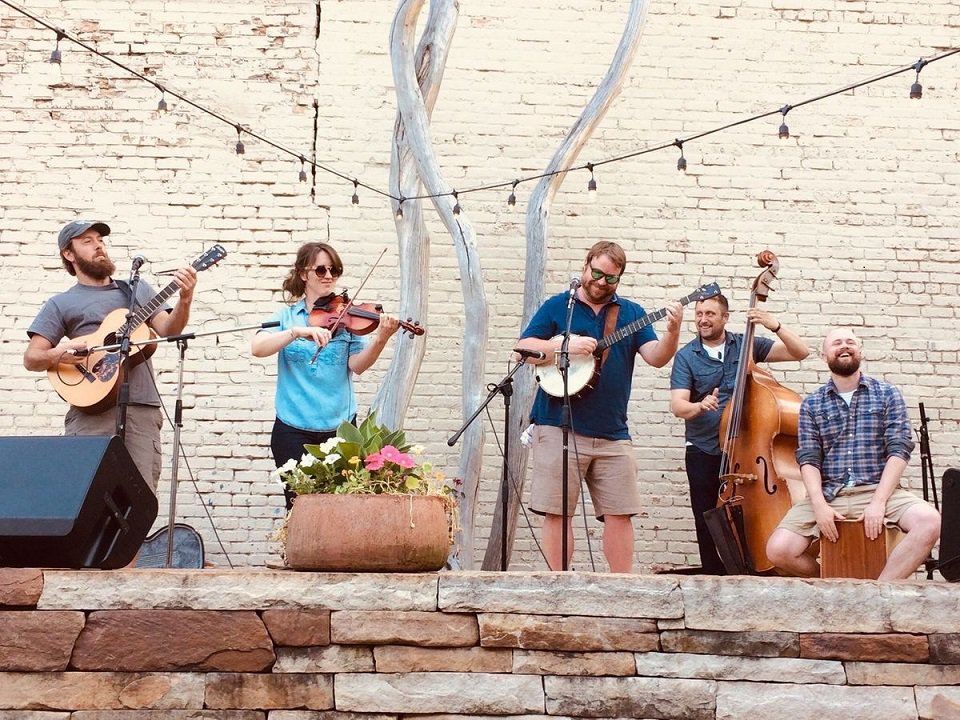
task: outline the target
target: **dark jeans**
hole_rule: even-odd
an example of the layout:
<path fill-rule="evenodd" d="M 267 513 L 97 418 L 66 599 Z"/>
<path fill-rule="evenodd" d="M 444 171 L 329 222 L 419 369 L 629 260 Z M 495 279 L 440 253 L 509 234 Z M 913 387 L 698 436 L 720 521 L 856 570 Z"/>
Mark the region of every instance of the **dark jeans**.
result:
<path fill-rule="evenodd" d="M 335 431 L 318 432 L 301 430 L 287 425 L 277 418 L 273 427 L 271 438 L 271 449 L 276 464 L 278 468 L 291 459 L 299 461 L 305 453 L 304 444 L 320 444 L 336 435 Z M 287 510 L 292 509 L 292 502 L 295 495 L 284 486 L 284 492 Z"/>
<path fill-rule="evenodd" d="M 714 575 L 725 575 L 726 572 L 703 516 L 705 511 L 716 507 L 720 485 L 719 475 L 722 455 L 714 455 L 708 454 L 691 445 L 686 447 L 685 462 L 692 508 L 694 514 L 696 535 L 703 573 Z"/>

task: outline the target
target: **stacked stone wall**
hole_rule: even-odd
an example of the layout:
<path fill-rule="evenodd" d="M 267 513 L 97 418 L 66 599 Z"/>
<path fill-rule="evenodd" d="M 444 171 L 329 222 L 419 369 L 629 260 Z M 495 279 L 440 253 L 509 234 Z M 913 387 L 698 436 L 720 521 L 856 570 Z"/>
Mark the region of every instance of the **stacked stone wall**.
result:
<path fill-rule="evenodd" d="M 98 720 L 194 718 L 213 720 L 391 720 L 411 716 L 447 720 L 566 717 L 713 720 L 744 718 L 943 720 L 960 717 L 960 629 L 956 587 L 938 583 L 604 575 L 587 573 L 471 573 L 404 575 L 207 571 L 73 571 L 1 570 L 0 575 L 0 718 L 27 720 Z"/>

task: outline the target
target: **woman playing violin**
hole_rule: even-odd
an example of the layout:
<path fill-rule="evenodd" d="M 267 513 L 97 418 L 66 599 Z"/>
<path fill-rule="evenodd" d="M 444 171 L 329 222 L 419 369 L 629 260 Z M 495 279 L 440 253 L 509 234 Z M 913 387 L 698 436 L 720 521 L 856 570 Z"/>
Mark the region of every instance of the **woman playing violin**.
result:
<path fill-rule="evenodd" d="M 259 331 L 252 340 L 251 351 L 256 358 L 278 354 L 278 375 L 275 399 L 276 417 L 271 436 L 271 450 L 278 468 L 290 459 L 300 460 L 304 453 L 304 444 L 318 444 L 334 436 L 336 429 L 343 420 L 355 420 L 357 405 L 351 375 L 360 375 L 376 362 L 390 338 L 399 328 L 398 319 L 385 315 L 379 315 L 376 334 L 363 337 L 349 329 L 350 317 L 344 312 L 342 322 L 335 321 L 339 314 L 321 312 L 324 322 L 311 324 L 311 314 L 328 302 L 337 301 L 331 307 L 345 308 L 346 304 L 335 292 L 337 282 L 343 273 L 342 260 L 334 248 L 323 242 L 309 242 L 299 248 L 294 265 L 283 282 L 282 289 L 292 302 L 271 315 L 270 322 L 280 322 L 279 327 Z M 287 496 L 288 509 L 293 498 Z"/>

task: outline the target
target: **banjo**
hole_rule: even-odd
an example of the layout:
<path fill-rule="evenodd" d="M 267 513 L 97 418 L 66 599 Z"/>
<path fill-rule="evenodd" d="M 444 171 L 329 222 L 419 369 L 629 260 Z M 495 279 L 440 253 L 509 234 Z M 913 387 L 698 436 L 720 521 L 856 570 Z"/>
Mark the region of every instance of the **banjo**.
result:
<path fill-rule="evenodd" d="M 569 395 L 573 396 L 585 394 L 595 386 L 601 371 L 603 353 L 607 348 L 666 316 L 667 312 L 666 308 L 661 308 L 625 325 L 599 340 L 592 356 L 574 355 L 569 357 L 568 382 Z M 563 397 L 563 377 L 555 362 L 537 366 L 536 378 L 541 389 L 550 396 Z M 683 305 L 708 299 L 720 294 L 719 284 L 715 282 L 701 287 L 678 301 Z M 556 335 L 552 340 L 562 340 L 563 335 Z"/>

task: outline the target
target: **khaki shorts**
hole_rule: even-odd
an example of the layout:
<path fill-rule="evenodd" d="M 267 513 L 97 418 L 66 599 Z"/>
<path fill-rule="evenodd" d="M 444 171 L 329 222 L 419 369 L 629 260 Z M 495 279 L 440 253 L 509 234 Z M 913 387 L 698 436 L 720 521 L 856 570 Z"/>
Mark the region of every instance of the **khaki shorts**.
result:
<path fill-rule="evenodd" d="M 162 413 L 159 407 L 132 404 L 127 406 L 127 413 L 124 445 L 147 484 L 156 493 L 161 473 L 162 463 L 160 438 L 162 423 Z M 88 415 L 72 407 L 67 413 L 64 421 L 65 435 L 98 435 L 113 436 L 116 430 L 116 408 L 96 415 Z"/>
<path fill-rule="evenodd" d="M 588 437 L 570 432 L 568 438 L 568 492 L 567 515 L 572 517 L 578 504 L 581 479 L 586 481 L 596 516 L 601 521 L 605 515 L 635 515 L 642 509 L 637 480 L 637 469 L 632 446 L 629 440 L 611 440 Z M 562 431 L 558 426 L 536 426 L 532 438 L 533 476 L 529 509 L 538 514 L 563 515 L 562 494 Z"/>
<path fill-rule="evenodd" d="M 830 506 L 851 520 L 861 519 L 864 510 L 873 497 L 877 485 L 863 485 L 841 489 L 837 496 L 830 502 Z M 804 499 L 790 509 L 778 526 L 805 537 L 818 538 L 820 534 L 810 500 Z M 905 511 L 918 504 L 927 504 L 923 500 L 905 489 L 897 488 L 887 501 L 884 521 L 887 526 L 897 526 Z"/>

